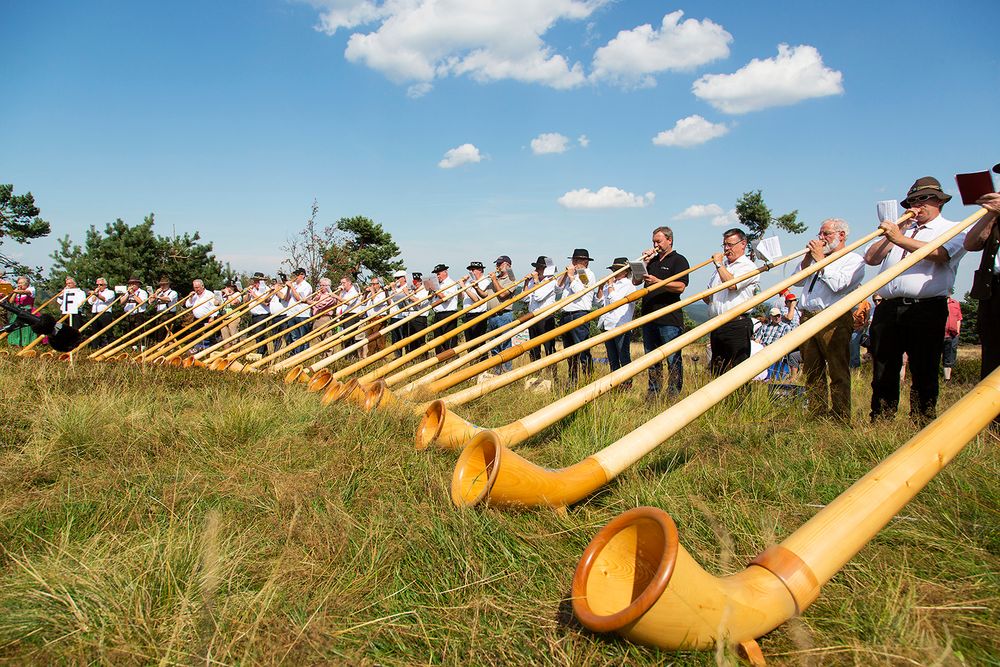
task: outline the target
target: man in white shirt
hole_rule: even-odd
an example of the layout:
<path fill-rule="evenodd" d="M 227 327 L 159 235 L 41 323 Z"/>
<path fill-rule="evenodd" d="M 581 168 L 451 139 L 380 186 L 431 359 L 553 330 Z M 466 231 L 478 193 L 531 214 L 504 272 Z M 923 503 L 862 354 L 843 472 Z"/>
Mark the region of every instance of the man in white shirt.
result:
<path fill-rule="evenodd" d="M 491 292 L 495 295 L 505 289 L 513 285 L 512 260 L 508 255 L 499 255 L 495 261 L 496 270 L 490 275 L 490 284 L 485 291 Z M 487 331 L 493 331 L 505 326 L 513 321 L 513 304 L 508 304 L 504 309 L 493 314 L 487 320 Z M 501 301 L 508 301 L 513 295 L 515 290 L 511 289 L 504 292 L 502 299 L 494 295 L 487 304 L 487 310 L 492 310 L 499 305 Z M 491 349 L 490 356 L 500 354 L 511 347 L 510 339 L 506 339 L 498 346 Z M 512 362 L 506 361 L 494 369 L 498 373 L 508 372 L 512 370 Z"/>
<path fill-rule="evenodd" d="M 592 259 L 586 249 L 577 248 L 569 258 L 571 262 L 566 271 L 557 281 L 557 297 L 562 298 L 584 292 L 597 281 L 594 274 L 588 267 Z M 573 300 L 562 308 L 560 325 L 571 323 L 589 313 L 593 306 L 594 292 L 590 291 Z M 571 387 L 577 385 L 580 368 L 588 375 L 593 373 L 593 363 L 590 350 L 587 349 L 568 358 L 568 379 Z M 562 335 L 563 347 L 567 348 L 589 338 L 589 322 L 569 330 Z"/>
<path fill-rule="evenodd" d="M 876 293 L 885 299 L 875 311 L 870 329 L 873 363 L 871 420 L 894 417 L 898 406 L 902 358 L 906 353 L 911 374 L 910 416 L 919 426 L 935 418 L 938 393 L 938 371 L 943 349 L 943 333 L 947 317 L 947 296 L 954 283 L 959 262 L 965 253 L 963 231 L 888 283 Z M 908 255 L 957 224 L 940 216 L 941 208 L 951 199 L 934 177 L 921 177 L 913 183 L 901 205 L 914 214 L 914 219 L 902 222 L 886 221 L 880 224 L 885 237 L 873 243 L 864 255 L 867 264 L 880 267 L 880 272 L 890 269 Z"/>
<path fill-rule="evenodd" d="M 521 299 L 527 303 L 528 313 L 534 314 L 555 302 L 555 280 L 548 283 Z M 525 280 L 522 291 L 527 291 L 554 276 L 555 268 L 547 256 L 539 256 L 532 265 L 534 271 Z M 535 338 L 554 329 L 556 325 L 554 313 L 543 319 L 530 325 L 528 330 L 530 338 Z M 541 359 L 543 347 L 546 355 L 555 354 L 555 340 L 551 339 L 538 347 L 534 347 L 529 350 L 529 355 L 532 361 Z"/>
<path fill-rule="evenodd" d="M 265 298 L 270 289 L 267 284 L 266 279 L 263 273 L 258 271 L 254 273 L 251 279 L 248 297 L 249 301 L 262 300 L 250 309 L 250 319 L 249 323 L 251 327 L 256 325 L 270 317 L 269 303 L 269 299 Z M 266 328 L 268 324 L 260 324 L 253 332 L 259 332 Z M 267 337 L 263 333 L 255 336 L 258 343 Z M 260 348 L 255 350 L 255 352 L 261 352 Z"/>
<path fill-rule="evenodd" d="M 393 273 L 393 279 L 388 296 L 390 325 L 395 324 L 408 315 L 407 308 L 409 304 L 409 290 L 407 282 L 407 274 L 405 270 L 398 270 Z M 393 344 L 400 342 L 406 335 L 407 325 L 401 325 L 391 330 L 391 339 Z M 404 349 L 398 349 L 394 355 L 398 358 L 404 353 Z"/>
<path fill-rule="evenodd" d="M 457 312 L 458 308 L 458 296 L 462 289 L 462 285 L 451 280 L 448 274 L 449 267 L 443 264 L 437 264 L 432 271 L 436 276 L 441 289 L 440 294 L 434 302 L 433 310 L 435 314 L 435 323 L 444 320 Z M 445 336 L 457 327 L 457 317 L 436 330 L 435 339 Z M 438 352 L 454 348 L 457 344 L 457 336 L 444 341 L 437 349 Z"/>
<path fill-rule="evenodd" d="M 297 268 L 292 275 L 292 280 L 287 282 L 288 292 L 288 305 L 285 315 L 290 319 L 289 328 L 286 338 L 287 344 L 291 346 L 308 333 L 308 324 L 303 324 L 310 316 L 311 309 L 308 300 L 314 289 L 306 280 L 306 272 L 304 268 Z M 294 347 L 290 353 L 296 354 L 307 349 L 308 345 L 302 344 Z"/>
<path fill-rule="evenodd" d="M 192 314 L 196 322 L 188 333 L 199 331 L 205 327 L 210 320 L 214 319 L 214 314 L 210 315 L 221 304 L 221 300 L 217 299 L 215 293 L 205 288 L 202 279 L 195 279 L 192 283 L 192 291 L 185 300 L 184 305 L 185 308 L 193 309 Z"/>
<path fill-rule="evenodd" d="M 426 307 L 429 294 L 423 283 L 422 272 L 413 272 L 409 298 L 412 304 L 412 311 L 417 312 Z M 406 338 L 424 331 L 427 327 L 427 317 L 425 313 L 410 319 L 407 325 Z M 411 352 L 422 346 L 426 341 L 425 336 L 419 335 L 407 345 L 407 353 Z"/>
<path fill-rule="evenodd" d="M 123 330 L 120 334 L 126 334 L 138 327 L 143 323 L 149 294 L 146 290 L 142 289 L 140 281 L 137 277 L 133 276 L 127 281 L 126 292 L 119 299 L 123 306 L 124 312 L 128 315 L 124 320 Z"/>
<path fill-rule="evenodd" d="M 285 336 L 279 335 L 287 331 L 292 322 L 287 316 L 286 310 L 289 304 L 289 292 L 287 275 L 279 271 L 277 276 L 273 281 L 271 287 L 272 292 L 268 304 L 268 309 L 273 318 L 269 327 L 276 324 L 275 328 L 268 332 L 267 338 L 278 336 L 269 343 L 269 353 L 275 352 L 283 347 Z"/>
<path fill-rule="evenodd" d="M 713 375 L 720 375 L 750 357 L 750 343 L 753 332 L 753 324 L 746 312 L 711 332 L 710 341 L 712 355 L 710 369 Z M 711 288 L 755 270 L 756 266 L 746 254 L 748 242 L 746 234 L 737 227 L 723 232 L 722 252 L 714 254 L 712 258 L 715 270 L 708 285 Z M 740 306 L 754 296 L 759 283 L 759 274 L 726 288 L 703 299 L 709 306 L 709 315 L 713 318 Z"/>
<path fill-rule="evenodd" d="M 469 321 L 477 317 L 486 311 L 489 304 L 487 289 L 490 285 L 490 278 L 484 275 L 485 265 L 479 261 L 472 261 L 467 267 L 469 274 L 469 279 L 463 295 L 463 307 L 479 301 L 482 303 L 467 312 L 462 320 Z M 465 330 L 464 335 L 467 341 L 478 338 L 487 332 L 487 319 L 483 319 Z"/>
<path fill-rule="evenodd" d="M 115 292 L 109 289 L 105 278 L 101 277 L 96 280 L 95 287 L 86 298 L 91 307 L 91 318 L 97 318 L 93 325 L 88 326 L 88 331 L 92 330 L 91 335 L 95 335 L 110 324 L 113 320 L 112 313 L 112 307 L 116 297 Z M 103 346 L 111 340 L 111 333 L 109 329 L 103 333 L 94 341 L 97 347 Z"/>
<path fill-rule="evenodd" d="M 625 298 L 637 289 L 632 280 L 630 270 L 625 270 L 610 283 L 600 286 L 597 291 L 597 298 L 602 308 Z M 611 372 L 631 363 L 630 344 L 632 331 L 628 331 L 604 342 Z M 631 301 L 599 316 L 598 328 L 605 331 L 610 331 L 632 321 L 636 302 Z M 614 272 L 630 266 L 628 257 L 617 257 L 608 269 Z M 631 379 L 621 386 L 625 388 L 631 387 Z"/>
<path fill-rule="evenodd" d="M 87 298 L 86 292 L 78 287 L 74 277 L 66 276 L 64 283 L 64 288 L 61 292 L 58 299 L 61 314 L 69 316 L 66 321 L 68 325 L 77 329 L 81 325 L 79 310 Z"/>
<path fill-rule="evenodd" d="M 850 344 L 854 326 L 854 314 L 849 311 L 835 321 L 801 346 L 809 411 L 815 416 L 829 415 L 843 422 L 851 422 L 851 404 Z M 849 253 L 802 281 L 801 303 L 798 310 L 801 322 L 805 322 L 858 287 L 864 279 L 865 263 L 862 257 L 855 253 Z M 847 222 L 838 218 L 830 218 L 822 222 L 817 238 L 810 240 L 800 266 L 803 269 L 844 247 L 849 231 Z"/>

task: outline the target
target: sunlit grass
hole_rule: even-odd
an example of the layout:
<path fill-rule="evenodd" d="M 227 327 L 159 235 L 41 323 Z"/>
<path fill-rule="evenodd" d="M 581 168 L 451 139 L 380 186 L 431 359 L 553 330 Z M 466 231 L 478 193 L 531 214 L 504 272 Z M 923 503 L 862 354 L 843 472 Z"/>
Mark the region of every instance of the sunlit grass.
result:
<path fill-rule="evenodd" d="M 13 663 L 152 662 L 162 663 L 537 664 L 715 664 L 715 653 L 671 654 L 588 633 L 573 621 L 567 601 L 572 573 L 589 539 L 614 516 L 641 503 L 663 507 L 676 519 L 684 546 L 712 573 L 736 572 L 767 546 L 781 540 L 916 431 L 905 418 L 905 397 L 899 419 L 873 428 L 867 422 L 867 379 L 857 376 L 852 427 L 809 419 L 800 399 L 774 396 L 761 386 L 720 403 L 594 496 L 560 514 L 550 511 L 455 510 L 448 491 L 456 453 L 412 448 L 416 418 L 403 412 L 366 414 L 347 405 L 320 406 L 318 396 L 269 376 L 134 366 L 4 359 L 0 369 L 0 658 Z M 1000 640 L 997 599 L 1000 581 L 997 439 L 981 435 L 836 576 L 804 616 L 763 638 L 764 653 L 780 664 L 985 664 L 995 661 Z M 518 447 L 533 462 L 555 467 L 570 465 L 634 430 L 670 403 L 646 404 L 641 377 L 633 391 L 608 395 Z M 518 384 L 456 410 L 477 424 L 500 426 L 546 404 L 563 390 L 559 382 L 553 395 L 526 393 Z M 963 366 L 943 389 L 942 408 L 972 388 L 976 370 Z M 708 381 L 701 369 L 690 364 L 685 394 Z"/>

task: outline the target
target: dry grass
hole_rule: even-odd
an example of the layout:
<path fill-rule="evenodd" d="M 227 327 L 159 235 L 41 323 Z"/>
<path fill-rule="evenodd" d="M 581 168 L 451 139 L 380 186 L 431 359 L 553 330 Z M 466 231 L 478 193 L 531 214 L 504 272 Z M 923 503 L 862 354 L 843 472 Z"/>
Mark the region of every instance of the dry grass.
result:
<path fill-rule="evenodd" d="M 675 517 L 686 547 L 710 572 L 732 572 L 801 524 L 914 432 L 905 419 L 874 429 L 863 420 L 867 387 L 856 386 L 854 428 L 808 421 L 796 399 L 772 397 L 760 389 L 716 407 L 598 494 L 562 514 L 545 511 L 454 510 L 447 495 L 455 454 L 412 449 L 415 419 L 320 405 L 317 396 L 267 377 L 175 369 L 3 359 L 0 367 L 0 628 L 0 661 L 15 663 L 135 663 L 552 664 L 713 664 L 732 655 L 667 653 L 588 633 L 572 620 L 567 601 L 571 575 L 587 542 L 610 518 L 641 503 L 664 507 Z M 829 584 L 805 615 L 761 640 L 766 655 L 778 664 L 987 664 L 997 662 L 1000 543 L 997 516 L 998 442 L 985 436 L 974 442 Z M 523 445 L 523 455 L 540 464 L 562 466 L 580 460 L 655 414 L 636 392 L 608 396 Z M 459 411 L 476 423 L 500 425 L 550 400 L 511 388 Z M 944 387 L 942 403 L 948 405 L 972 386 L 974 360 L 961 360 L 955 383 Z M 686 392 L 705 380 L 692 366 Z"/>

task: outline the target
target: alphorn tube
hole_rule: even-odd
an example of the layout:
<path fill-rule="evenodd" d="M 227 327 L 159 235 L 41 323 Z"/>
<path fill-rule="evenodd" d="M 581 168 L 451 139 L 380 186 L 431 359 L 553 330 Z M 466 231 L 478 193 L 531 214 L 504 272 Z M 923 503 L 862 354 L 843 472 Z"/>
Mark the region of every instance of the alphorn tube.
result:
<path fill-rule="evenodd" d="M 569 394 L 514 423 L 492 430 L 507 445 L 516 444 L 556 421 L 563 418 L 599 396 L 741 314 L 740 310 L 725 313 L 704 323 L 655 350 Z M 467 400 L 515 381 L 538 370 L 639 326 L 753 277 L 805 254 L 806 249 L 786 256 L 653 312 L 647 314 L 609 332 L 605 332 L 514 370 L 488 382 L 458 393 Z M 447 409 L 445 400 L 438 400 L 429 405 L 416 433 L 416 448 L 422 449 L 432 444 L 442 447 L 456 449 L 464 446 L 477 433 L 487 429 L 473 425 Z M 842 255 L 835 254 L 810 267 L 793 279 L 789 279 L 752 298 L 744 305 L 751 307 L 766 300 L 805 275 L 819 270 Z M 866 242 L 867 236 L 839 253 L 843 253 Z M 873 239 L 880 231 L 869 235 Z"/>
<path fill-rule="evenodd" d="M 221 303 L 207 313 L 201 318 L 197 318 L 179 333 L 189 329 L 193 329 L 187 335 L 176 340 L 171 346 L 159 350 L 158 356 L 165 356 L 167 363 L 171 363 L 200 342 L 209 338 L 228 324 L 242 318 L 243 314 L 262 302 L 269 295 L 265 294 L 238 305 L 229 313 L 220 315 L 214 322 L 210 318 L 215 314 L 226 309 L 229 299 L 221 298 Z M 240 293 L 241 297 L 249 293 L 250 285 Z M 199 331 L 197 326 L 200 322 L 203 328 Z M 199 304 L 196 298 L 195 305 Z M 164 352 L 170 350 L 169 354 Z"/>
<path fill-rule="evenodd" d="M 677 274 L 661 280 L 649 287 L 636 290 L 622 299 L 589 312 L 581 318 L 557 327 L 551 331 L 503 351 L 501 353 L 448 376 L 437 379 L 427 385 L 427 390 L 433 393 L 444 391 L 503 363 L 512 360 L 528 351 L 541 345 L 584 323 L 589 322 L 625 304 L 636 301 L 712 262 L 711 258 Z"/>
<path fill-rule="evenodd" d="M 853 485 L 777 546 L 770 547 L 752 560 L 744 571 L 718 578 L 702 569 L 680 544 L 674 522 L 663 510 L 644 506 L 622 514 L 602 529 L 586 548 L 573 576 L 572 593 L 574 614 L 586 627 L 598 632 L 617 632 L 631 641 L 673 650 L 714 648 L 719 640 L 753 650 L 753 641 L 802 612 L 819 596 L 820 589 L 1000 412 L 1000 370 L 995 370 L 969 393 Z"/>
<path fill-rule="evenodd" d="M 530 327 L 534 323 L 550 316 L 570 303 L 596 290 L 625 269 L 619 269 L 578 293 L 569 294 L 540 310 L 523 316 L 503 326 L 457 346 L 450 351 L 439 353 L 431 359 L 420 362 L 375 382 L 367 387 L 369 396 L 364 409 L 369 410 L 393 401 L 387 388 L 446 360 L 443 366 L 406 385 L 399 393 L 409 395 L 436 380 L 445 377 Z M 703 264 L 666 279 L 656 286 L 633 292 L 639 296 L 630 296 L 609 306 L 602 307 L 571 323 L 565 324 L 530 341 L 531 347 L 515 346 L 523 351 L 540 345 L 575 327 L 590 321 L 613 308 L 620 306 L 666 284 L 704 265 Z M 484 368 L 492 368 L 511 357 L 499 358 Z M 467 350 L 472 350 L 460 357 L 452 358 Z M 479 371 L 468 376 L 478 375 Z"/>
<path fill-rule="evenodd" d="M 562 507 L 581 500 L 601 487 L 706 411 L 788 353 L 848 312 L 855 305 L 879 289 L 984 215 L 987 209 L 981 209 L 904 258 L 900 262 L 859 287 L 770 345 L 675 404 L 637 429 L 581 462 L 561 470 L 548 470 L 532 464 L 505 447 L 499 436 L 489 431 L 478 433 L 463 450 L 453 475 L 451 492 L 453 501 L 460 506 L 487 502 L 492 505 L 545 506 Z"/>

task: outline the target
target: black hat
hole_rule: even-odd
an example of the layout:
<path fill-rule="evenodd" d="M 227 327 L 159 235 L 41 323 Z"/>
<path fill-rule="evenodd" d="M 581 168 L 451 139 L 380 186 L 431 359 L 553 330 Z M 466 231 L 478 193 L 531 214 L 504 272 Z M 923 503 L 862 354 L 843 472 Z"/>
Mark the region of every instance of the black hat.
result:
<path fill-rule="evenodd" d="M 590 257 L 588 252 L 586 249 L 578 248 L 573 251 L 572 256 L 568 259 L 575 260 L 580 260 L 595 261 L 594 258 Z"/>
<path fill-rule="evenodd" d="M 422 279 L 422 273 L 420 272 L 412 272 L 412 278 L 417 279 Z"/>
<path fill-rule="evenodd" d="M 992 169 L 993 172 L 1000 174 L 1000 163 L 994 165 Z"/>
<path fill-rule="evenodd" d="M 484 270 L 485 268 L 483 263 L 478 261 L 472 261 L 466 268 L 470 271 L 476 269 L 480 270 Z"/>
<path fill-rule="evenodd" d="M 512 265 L 512 261 L 510 257 L 506 255 L 500 255 L 494 262 L 495 264 L 499 264 L 503 262 L 505 262 Z"/>
<path fill-rule="evenodd" d="M 265 277 L 263 273 L 258 271 L 253 274 L 252 278 L 255 279 L 264 279 Z"/>
<path fill-rule="evenodd" d="M 306 271 L 305 269 L 300 267 L 300 268 L 295 269 L 292 274 L 293 275 L 306 275 Z"/>
<path fill-rule="evenodd" d="M 910 188 L 906 196 L 901 203 L 904 208 L 910 208 L 909 198 L 924 195 L 932 195 L 943 203 L 949 202 L 952 197 L 944 192 L 938 180 L 933 177 L 928 176 L 917 179 Z"/>
<path fill-rule="evenodd" d="M 612 266 L 606 267 L 610 270 L 617 270 L 631 265 L 627 257 L 618 257 L 613 260 Z"/>
<path fill-rule="evenodd" d="M 533 267 L 538 268 L 543 268 L 546 266 L 546 262 L 547 256 L 538 256 L 537 260 L 532 264 Z"/>
<path fill-rule="evenodd" d="M 432 269 L 432 273 L 437 273 L 439 272 L 448 270 L 450 268 L 446 265 L 442 264 L 438 264 Z"/>

